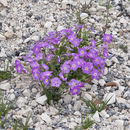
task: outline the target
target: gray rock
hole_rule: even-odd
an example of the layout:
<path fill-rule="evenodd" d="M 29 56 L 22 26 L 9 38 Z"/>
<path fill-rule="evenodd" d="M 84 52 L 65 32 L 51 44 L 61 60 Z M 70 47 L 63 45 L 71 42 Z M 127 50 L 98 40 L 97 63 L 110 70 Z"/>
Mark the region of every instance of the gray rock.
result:
<path fill-rule="evenodd" d="M 26 97 L 30 97 L 30 90 L 29 89 L 25 89 L 23 92 L 23 95 Z"/>
<path fill-rule="evenodd" d="M 108 58 L 106 61 L 106 64 L 108 67 L 112 65 L 112 63 Z"/>
<path fill-rule="evenodd" d="M 72 96 L 70 95 L 66 95 L 63 100 L 64 100 L 65 103 L 68 104 L 72 101 Z"/>
<path fill-rule="evenodd" d="M 112 57 L 111 60 L 113 63 L 119 63 L 118 59 L 116 57 Z"/>
<path fill-rule="evenodd" d="M 80 16 L 82 20 L 88 17 L 88 14 L 84 13 L 80 13 L 82 14 Z"/>
<path fill-rule="evenodd" d="M 47 123 L 47 124 L 51 124 L 52 122 L 51 118 L 45 113 L 44 112 L 41 116 L 41 119 Z"/>
<path fill-rule="evenodd" d="M 81 107 L 81 103 L 83 102 L 80 101 L 76 101 L 74 105 L 74 109 L 75 111 L 79 111 Z"/>
<path fill-rule="evenodd" d="M 129 80 L 126 84 L 128 85 L 129 88 L 130 86 L 130 82 Z"/>
<path fill-rule="evenodd" d="M 19 108 L 23 107 L 25 104 L 26 102 L 27 104 L 27 100 L 25 98 L 21 97 L 19 97 L 17 101 L 17 104 Z"/>
<path fill-rule="evenodd" d="M 104 96 L 104 101 L 108 101 L 108 100 L 110 101 L 106 104 L 111 104 L 115 103 L 116 99 L 115 97 L 115 93 L 106 93 Z"/>
<path fill-rule="evenodd" d="M 52 26 L 52 22 L 46 22 L 44 26 L 46 28 L 50 28 Z"/>
<path fill-rule="evenodd" d="M 0 0 L 0 3 L 5 6 L 7 6 L 7 0 Z"/>
<path fill-rule="evenodd" d="M 12 93 L 9 97 L 9 100 L 12 101 L 15 99 L 15 95 L 13 94 Z"/>
<path fill-rule="evenodd" d="M 44 94 L 44 96 L 38 97 L 36 100 L 36 102 L 42 105 L 44 105 L 47 100 L 47 98 Z"/>
<path fill-rule="evenodd" d="M 60 30 L 64 29 L 64 27 L 59 25 L 57 28 L 57 31 L 62 31 Z"/>
<path fill-rule="evenodd" d="M 84 99 L 88 100 L 92 100 L 92 96 L 90 94 L 86 93 L 85 93 L 83 97 Z"/>
<path fill-rule="evenodd" d="M 110 116 L 105 112 L 107 111 L 103 110 L 99 113 L 100 115 L 104 120 L 104 118 L 108 118 Z"/>
<path fill-rule="evenodd" d="M 96 122 L 100 122 L 100 118 L 98 112 L 97 110 L 93 116 L 93 118 Z"/>
<path fill-rule="evenodd" d="M 6 33 L 5 31 L 5 35 L 4 33 L 5 37 L 10 38 L 12 38 L 14 33 L 13 32 L 10 28 Z"/>
<path fill-rule="evenodd" d="M 6 82 L 8 81 L 4 81 L 0 83 L 0 89 L 6 91 L 10 89 L 10 83 Z"/>
<path fill-rule="evenodd" d="M 1 41 L 6 40 L 6 37 L 1 34 L 0 35 L 0 39 Z"/>
<path fill-rule="evenodd" d="M 84 2 L 88 3 L 91 1 L 89 0 L 80 0 L 80 3 L 83 5 L 86 3 Z"/>
<path fill-rule="evenodd" d="M 107 83 L 103 80 L 105 79 L 100 79 L 99 82 L 100 86 L 104 87 L 103 86 Z"/>

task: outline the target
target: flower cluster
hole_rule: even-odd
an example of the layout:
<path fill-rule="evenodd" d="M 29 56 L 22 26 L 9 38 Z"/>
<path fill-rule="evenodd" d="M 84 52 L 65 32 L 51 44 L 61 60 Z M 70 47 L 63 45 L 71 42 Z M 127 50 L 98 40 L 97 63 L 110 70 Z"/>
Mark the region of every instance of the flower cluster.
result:
<path fill-rule="evenodd" d="M 40 84 L 40 82 L 44 83 L 45 86 L 55 87 L 57 88 L 62 87 L 68 85 L 69 88 L 72 95 L 78 94 L 80 92 L 80 88 L 84 86 L 85 82 L 88 78 L 94 79 L 98 79 L 100 76 L 104 71 L 104 67 L 106 58 L 108 58 L 108 48 L 107 44 L 111 43 L 112 37 L 112 36 L 108 34 L 104 34 L 103 39 L 99 42 L 95 42 L 97 41 L 93 39 L 95 38 L 90 38 L 86 30 L 88 29 L 84 26 L 80 26 L 76 25 L 76 26 L 56 32 L 57 31 L 50 32 L 44 39 L 37 41 L 34 45 L 30 47 L 30 49 L 29 53 L 25 56 L 22 58 L 27 62 L 28 62 L 31 68 L 31 74 L 34 80 L 37 80 Z M 15 63 L 16 69 L 18 73 L 23 73 L 21 72 L 27 73 L 27 70 L 22 67 L 24 66 L 21 65 L 19 60 L 16 60 Z M 88 32 L 90 32 L 90 28 L 89 30 Z"/>

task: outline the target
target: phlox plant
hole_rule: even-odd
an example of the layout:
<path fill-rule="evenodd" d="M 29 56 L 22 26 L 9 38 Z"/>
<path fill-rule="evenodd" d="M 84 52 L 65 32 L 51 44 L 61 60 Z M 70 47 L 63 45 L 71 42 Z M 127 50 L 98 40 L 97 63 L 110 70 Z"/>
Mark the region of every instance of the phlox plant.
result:
<path fill-rule="evenodd" d="M 101 76 L 100 75 L 104 73 L 104 69 L 105 61 L 108 57 L 108 45 L 111 41 L 112 40 L 112 36 L 108 34 L 104 34 L 101 39 L 96 41 L 96 38 L 92 29 L 87 27 L 84 25 L 75 25 L 67 29 L 64 29 L 60 31 L 54 31 L 50 32 L 47 36 L 40 40 L 30 47 L 29 52 L 27 55 L 23 56 L 24 61 L 28 63 L 31 69 L 31 72 L 27 71 L 26 66 L 24 67 L 18 59 L 15 61 L 16 71 L 19 73 L 31 74 L 31 75 L 34 81 L 35 80 L 39 82 L 39 83 L 43 88 L 44 92 L 46 95 L 48 99 L 48 101 L 53 100 L 58 100 L 65 89 L 69 90 L 72 95 L 74 95 L 79 94 L 81 89 L 84 85 L 87 79 L 91 78 L 92 79 L 97 79 Z"/>

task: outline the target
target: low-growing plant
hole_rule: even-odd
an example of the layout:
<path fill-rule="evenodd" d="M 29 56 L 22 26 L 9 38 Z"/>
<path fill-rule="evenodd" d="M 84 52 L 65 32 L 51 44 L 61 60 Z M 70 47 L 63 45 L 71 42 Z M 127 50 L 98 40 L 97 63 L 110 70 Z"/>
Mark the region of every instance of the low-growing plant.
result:
<path fill-rule="evenodd" d="M 4 69 L 4 71 L 0 71 L 0 82 L 4 80 L 10 79 L 11 77 L 11 71 L 8 70 L 9 65 L 9 61 Z"/>
<path fill-rule="evenodd" d="M 74 129 L 77 130 L 88 130 L 88 128 L 92 126 L 94 123 L 95 122 L 88 117 L 84 120 L 82 116 L 81 117 L 81 126 L 78 126 Z"/>
<path fill-rule="evenodd" d="M 12 104 L 7 100 L 5 101 L 2 96 L 2 94 L 0 94 L 0 127 L 3 128 L 4 128 L 4 123 L 5 125 L 7 118 L 6 120 L 6 116 L 11 109 L 12 108 Z"/>
<path fill-rule="evenodd" d="M 40 40 L 30 47 L 29 53 L 27 55 L 23 56 L 23 60 L 27 63 L 25 64 L 30 66 L 31 73 L 28 69 L 28 72 L 25 65 L 24 68 L 22 64 L 18 59 L 15 61 L 16 71 L 19 73 L 24 73 L 29 74 L 32 76 L 33 80 L 37 80 L 42 87 L 48 99 L 48 103 L 52 100 L 59 100 L 61 96 L 65 89 L 69 89 L 71 94 L 73 95 L 81 93 L 80 92 L 80 88 L 83 87 L 87 79 L 91 78 L 92 79 L 98 79 L 100 76 L 104 71 L 105 60 L 108 58 L 108 48 L 107 44 L 111 43 L 112 37 L 112 36 L 108 34 L 104 34 L 102 40 L 96 39 L 94 36 L 94 30 L 92 30 L 84 25 L 75 25 L 67 29 L 64 29 L 60 31 L 54 31 L 50 32 L 47 36 Z"/>
<path fill-rule="evenodd" d="M 93 114 L 97 111 L 100 112 L 108 107 L 107 106 L 107 105 L 110 100 L 112 97 L 108 100 L 107 101 L 103 101 L 100 99 L 99 98 L 95 100 L 87 100 L 83 98 L 82 99 L 86 104 L 89 108 L 90 106 L 91 112 L 89 113 Z"/>
<path fill-rule="evenodd" d="M 13 130 L 28 130 L 29 126 L 30 115 L 28 115 L 26 119 L 26 121 L 24 125 L 19 119 L 15 119 L 13 124 L 12 127 L 13 125 Z"/>

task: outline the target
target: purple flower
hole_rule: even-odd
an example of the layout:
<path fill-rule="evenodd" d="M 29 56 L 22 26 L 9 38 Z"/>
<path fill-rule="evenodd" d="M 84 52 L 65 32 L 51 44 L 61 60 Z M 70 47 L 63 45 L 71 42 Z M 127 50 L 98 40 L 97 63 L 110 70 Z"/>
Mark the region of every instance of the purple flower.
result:
<path fill-rule="evenodd" d="M 49 67 L 45 64 L 41 64 L 42 66 L 45 70 L 49 70 Z"/>
<path fill-rule="evenodd" d="M 26 58 L 28 59 L 24 59 L 29 62 L 33 62 L 35 60 L 32 58 Z"/>
<path fill-rule="evenodd" d="M 103 56 L 107 58 L 108 60 L 109 55 L 107 50 L 105 48 L 103 51 Z"/>
<path fill-rule="evenodd" d="M 87 57 L 91 59 L 95 58 L 98 54 L 98 50 L 94 49 L 92 49 L 87 53 Z"/>
<path fill-rule="evenodd" d="M 60 63 L 60 57 L 58 55 L 57 59 L 57 63 Z"/>
<path fill-rule="evenodd" d="M 91 45 L 92 47 L 96 47 L 96 44 L 94 39 L 91 39 Z"/>
<path fill-rule="evenodd" d="M 76 61 L 72 61 L 70 65 L 71 66 L 70 69 L 74 71 L 76 71 L 78 67 L 77 62 Z"/>
<path fill-rule="evenodd" d="M 32 76 L 34 80 L 39 80 L 39 71 L 33 71 Z"/>
<path fill-rule="evenodd" d="M 76 95 L 80 93 L 80 87 L 79 86 L 75 86 L 75 87 L 72 88 L 74 89 L 70 89 L 70 93 L 73 95 Z"/>
<path fill-rule="evenodd" d="M 64 63 L 65 64 L 61 65 L 61 68 L 60 68 L 63 74 L 64 73 L 69 73 L 70 71 L 70 66 L 69 65 Z"/>
<path fill-rule="evenodd" d="M 42 73 L 47 77 L 50 77 L 52 75 L 53 71 L 46 71 Z"/>
<path fill-rule="evenodd" d="M 85 49 L 86 48 L 79 48 L 78 51 L 79 56 L 84 57 L 87 53 Z"/>
<path fill-rule="evenodd" d="M 38 68 L 40 66 L 37 62 L 33 61 L 34 62 L 30 62 L 30 66 L 33 68 Z"/>
<path fill-rule="evenodd" d="M 75 53 L 73 53 L 72 56 L 73 56 L 73 60 L 75 60 L 79 59 L 79 55 Z"/>
<path fill-rule="evenodd" d="M 33 48 L 33 52 L 37 55 L 40 51 L 41 47 L 40 49 L 40 45 L 36 44 Z"/>
<path fill-rule="evenodd" d="M 14 63 L 15 65 L 16 66 L 20 64 L 20 61 L 18 59 L 14 61 L 16 62 Z"/>
<path fill-rule="evenodd" d="M 34 59 L 37 60 L 37 61 L 42 59 L 43 57 L 43 53 L 38 53 Z"/>
<path fill-rule="evenodd" d="M 68 50 L 73 51 L 73 49 L 71 47 L 65 46 Z"/>
<path fill-rule="evenodd" d="M 48 54 L 46 57 L 46 61 L 51 61 L 51 60 L 54 55 L 52 54 Z"/>
<path fill-rule="evenodd" d="M 51 80 L 51 86 L 54 87 L 59 87 L 61 84 L 61 80 L 57 77 L 53 78 Z"/>
<path fill-rule="evenodd" d="M 69 65 L 71 62 L 71 60 L 68 60 L 64 62 L 64 64 Z"/>
<path fill-rule="evenodd" d="M 49 82 L 48 78 L 44 78 L 44 80 L 43 81 L 45 86 L 46 86 L 50 83 Z"/>
<path fill-rule="evenodd" d="M 78 67 L 78 68 L 82 67 L 82 65 L 84 61 L 83 59 L 79 59 L 74 61 L 77 63 Z"/>
<path fill-rule="evenodd" d="M 46 42 L 41 42 L 40 44 L 40 48 L 41 46 L 43 48 L 48 46 L 50 44 Z"/>
<path fill-rule="evenodd" d="M 66 81 L 67 79 L 66 77 L 65 79 L 63 73 L 60 73 L 59 76 L 63 81 Z"/>
<path fill-rule="evenodd" d="M 89 62 L 88 62 L 82 66 L 82 69 L 83 73 L 89 74 L 90 72 L 93 68 L 93 64 Z"/>
<path fill-rule="evenodd" d="M 78 47 L 80 43 L 80 40 L 78 39 L 74 39 L 76 40 L 72 41 L 72 43 L 74 47 Z"/>
<path fill-rule="evenodd" d="M 29 72 L 24 68 L 23 67 L 23 72 L 26 74 Z"/>
<path fill-rule="evenodd" d="M 76 39 L 76 35 L 74 34 L 70 34 L 68 37 L 69 42 L 74 43 L 72 42 Z"/>
<path fill-rule="evenodd" d="M 46 77 L 44 73 L 45 72 L 41 72 L 40 75 L 40 80 L 43 81 L 44 81 L 44 80 Z"/>
<path fill-rule="evenodd" d="M 91 72 L 91 77 L 92 79 L 96 79 L 97 80 L 99 78 L 100 74 L 100 72 L 95 69 Z"/>
<path fill-rule="evenodd" d="M 102 68 L 105 64 L 105 59 L 103 58 L 102 57 L 100 61 L 100 65 Z"/>
<path fill-rule="evenodd" d="M 69 84 L 70 88 L 72 89 L 76 86 L 78 86 L 79 82 L 78 80 L 72 79 L 71 79 L 68 84 Z"/>
<path fill-rule="evenodd" d="M 4 121 L 5 120 L 3 115 L 2 117 L 1 115 L 1 121 Z"/>
<path fill-rule="evenodd" d="M 104 34 L 103 39 L 104 42 L 110 43 L 113 38 L 112 35 L 106 34 Z"/>
<path fill-rule="evenodd" d="M 84 82 L 80 82 L 78 86 L 81 88 L 82 87 L 84 87 L 85 83 Z"/>
<path fill-rule="evenodd" d="M 101 63 L 101 57 L 95 57 L 93 60 L 94 64 L 96 65 L 100 65 Z"/>
<path fill-rule="evenodd" d="M 18 64 L 16 67 L 17 74 L 18 73 L 22 73 L 23 67 L 21 64 Z"/>

